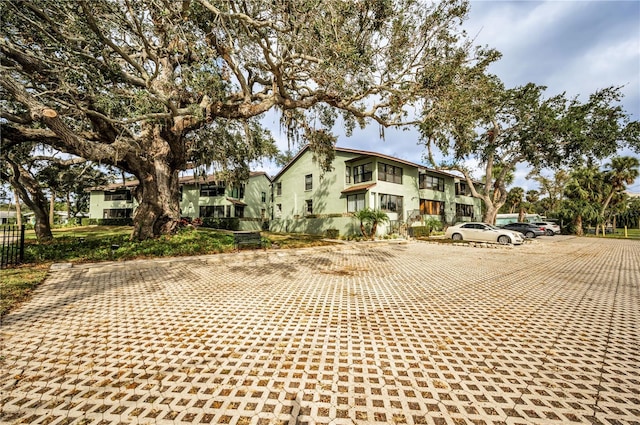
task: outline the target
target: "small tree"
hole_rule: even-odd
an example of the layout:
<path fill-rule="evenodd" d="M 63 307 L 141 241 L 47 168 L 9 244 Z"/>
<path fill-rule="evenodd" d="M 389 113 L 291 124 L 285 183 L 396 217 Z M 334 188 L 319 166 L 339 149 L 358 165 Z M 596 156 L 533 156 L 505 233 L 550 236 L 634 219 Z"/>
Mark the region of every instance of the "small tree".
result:
<path fill-rule="evenodd" d="M 370 214 L 371 230 L 371 239 L 373 240 L 376 234 L 378 225 L 389 222 L 389 218 L 387 214 L 380 210 L 372 210 Z"/>
<path fill-rule="evenodd" d="M 375 237 L 378 225 L 389 221 L 388 215 L 380 210 L 373 210 L 369 208 L 364 208 L 364 209 L 354 212 L 353 217 L 359 221 L 360 229 L 363 237 L 373 240 Z"/>
<path fill-rule="evenodd" d="M 354 218 L 359 221 L 360 230 L 363 237 L 366 238 L 370 238 L 369 233 L 367 229 L 367 226 L 370 222 L 371 213 L 371 209 L 365 208 L 352 213 Z"/>

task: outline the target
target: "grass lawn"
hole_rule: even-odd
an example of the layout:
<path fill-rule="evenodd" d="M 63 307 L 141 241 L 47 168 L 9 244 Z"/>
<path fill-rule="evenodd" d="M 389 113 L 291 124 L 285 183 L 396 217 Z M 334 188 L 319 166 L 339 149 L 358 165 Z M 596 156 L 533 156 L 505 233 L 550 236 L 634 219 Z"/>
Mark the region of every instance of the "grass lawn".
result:
<path fill-rule="evenodd" d="M 623 238 L 640 240 L 640 229 L 636 228 L 629 228 L 628 227 L 626 237 L 624 228 L 616 228 L 615 233 L 607 233 L 604 237 L 611 238 Z M 590 237 L 596 237 L 592 232 L 585 234 Z M 600 233 L 597 237 L 602 237 Z"/>
<path fill-rule="evenodd" d="M 5 315 L 10 309 L 27 299 L 32 291 L 45 279 L 50 263 L 42 263 L 35 265 L 24 265 L 17 268 L 0 270 L 0 317 Z"/>
<path fill-rule="evenodd" d="M 131 226 L 87 226 L 53 229 L 54 240 L 48 243 L 38 244 L 33 230 L 25 232 L 25 264 L 17 268 L 0 270 L 0 316 L 4 315 L 14 306 L 27 299 L 31 291 L 45 279 L 49 266 L 55 262 L 85 263 L 90 262 L 129 260 L 133 259 L 178 256 L 188 256 L 221 253 L 234 251 L 233 236 L 228 232 L 205 228 L 183 230 L 172 236 L 164 236 L 157 239 L 140 242 L 129 241 Z M 260 232 L 266 247 L 297 248 L 331 244 L 323 240 L 322 236 L 298 234 L 281 234 L 266 232 Z"/>

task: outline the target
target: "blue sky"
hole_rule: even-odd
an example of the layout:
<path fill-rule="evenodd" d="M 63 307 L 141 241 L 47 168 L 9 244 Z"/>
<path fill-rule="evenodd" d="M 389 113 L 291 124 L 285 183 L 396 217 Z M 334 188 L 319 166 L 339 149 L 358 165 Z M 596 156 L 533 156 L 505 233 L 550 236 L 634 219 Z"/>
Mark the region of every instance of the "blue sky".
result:
<path fill-rule="evenodd" d="M 565 91 L 569 97 L 577 96 L 583 100 L 596 90 L 614 85 L 623 87 L 623 108 L 636 120 L 640 120 L 640 1 L 520 1 L 472 0 L 469 18 L 463 25 L 477 45 L 487 45 L 500 51 L 504 57 L 490 67 L 490 72 L 497 75 L 509 88 L 531 82 L 548 87 L 546 94 L 550 96 Z M 411 161 L 422 163 L 423 148 L 417 145 L 417 134 L 412 131 L 385 130 L 385 140 L 379 139 L 379 126 L 372 124 L 364 130 L 356 130 L 350 138 L 340 135 L 337 146 L 376 151 Z M 277 128 L 277 122 L 272 116 L 265 119 L 265 124 L 271 128 L 280 148 L 286 149 L 286 138 Z M 519 166 L 514 184 L 529 189 L 537 189 L 535 182 L 526 179 L 527 169 Z M 264 164 L 263 168 L 273 176 L 278 170 L 274 165 Z M 629 189 L 633 192 L 640 192 L 640 178 Z M 622 154 L 637 155 L 623 150 Z"/>

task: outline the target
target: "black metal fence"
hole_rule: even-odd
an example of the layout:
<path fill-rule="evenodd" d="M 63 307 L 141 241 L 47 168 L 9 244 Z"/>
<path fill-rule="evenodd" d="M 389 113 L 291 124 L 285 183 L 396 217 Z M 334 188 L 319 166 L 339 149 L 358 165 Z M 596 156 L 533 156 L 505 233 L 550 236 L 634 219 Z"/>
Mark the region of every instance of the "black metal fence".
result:
<path fill-rule="evenodd" d="M 20 226 L 2 226 L 0 229 L 0 240 L 1 244 L 0 259 L 0 268 L 4 269 L 10 266 L 14 266 L 21 263 L 24 259 L 24 245 L 25 225 Z"/>

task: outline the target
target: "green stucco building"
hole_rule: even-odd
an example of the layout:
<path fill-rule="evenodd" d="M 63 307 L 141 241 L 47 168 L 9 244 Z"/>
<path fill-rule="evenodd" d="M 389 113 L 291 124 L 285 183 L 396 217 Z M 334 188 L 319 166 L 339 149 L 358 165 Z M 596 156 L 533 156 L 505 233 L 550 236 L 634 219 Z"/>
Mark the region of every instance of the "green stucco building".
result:
<path fill-rule="evenodd" d="M 270 229 L 277 232 L 300 232 L 316 234 L 324 233 L 329 229 L 337 229 L 341 235 L 359 234 L 359 223 L 352 217 L 352 213 L 364 208 L 378 209 L 387 213 L 391 223 L 378 228 L 379 233 L 387 233 L 396 228 L 420 225 L 425 217 L 434 217 L 447 224 L 463 221 L 470 221 L 481 217 L 480 200 L 471 197 L 464 182 L 457 176 L 400 159 L 373 152 L 342 148 L 336 148 L 331 171 L 323 173 L 314 159 L 310 149 L 306 146 L 272 179 L 272 190 L 273 196 Z"/>
<path fill-rule="evenodd" d="M 336 147 L 331 170 L 323 173 L 319 164 L 314 160 L 312 152 L 307 145 L 272 179 L 265 172 L 251 172 L 248 180 L 241 184 L 230 185 L 213 175 L 204 177 L 185 176 L 180 179 L 181 193 L 181 217 L 200 218 L 239 218 L 241 230 L 259 230 L 268 224 L 270 230 L 276 232 L 322 234 L 331 229 L 338 231 L 340 235 L 356 235 L 360 233 L 359 224 L 353 217 L 353 213 L 364 208 L 385 211 L 391 222 L 378 227 L 378 234 L 407 231 L 408 227 L 421 225 L 426 218 L 433 217 L 446 224 L 481 219 L 481 200 L 471 197 L 465 183 L 460 177 L 397 158 L 373 152 Z M 138 181 L 128 181 L 123 184 L 117 184 L 91 189 L 90 218 L 104 219 L 132 217 L 137 204 L 130 191 Z"/>

